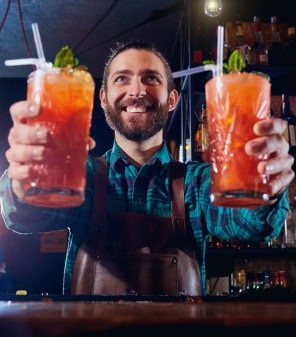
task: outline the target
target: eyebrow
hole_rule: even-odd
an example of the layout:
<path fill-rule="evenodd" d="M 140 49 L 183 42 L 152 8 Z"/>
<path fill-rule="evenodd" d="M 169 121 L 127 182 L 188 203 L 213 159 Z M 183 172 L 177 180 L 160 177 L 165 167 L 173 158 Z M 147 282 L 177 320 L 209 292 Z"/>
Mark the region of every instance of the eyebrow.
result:
<path fill-rule="evenodd" d="M 156 75 L 162 78 L 163 78 L 163 75 L 159 72 L 155 70 L 151 69 L 147 68 L 149 69 L 145 69 L 141 71 L 140 70 L 140 75 Z M 134 74 L 131 70 L 125 69 L 121 70 L 119 70 L 114 72 L 110 77 L 113 78 L 114 76 L 123 75 L 132 75 Z"/>

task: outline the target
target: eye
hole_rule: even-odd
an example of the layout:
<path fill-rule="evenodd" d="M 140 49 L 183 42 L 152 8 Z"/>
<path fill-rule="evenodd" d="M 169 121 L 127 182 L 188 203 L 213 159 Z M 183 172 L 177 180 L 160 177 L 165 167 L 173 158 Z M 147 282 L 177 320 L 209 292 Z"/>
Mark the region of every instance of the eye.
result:
<path fill-rule="evenodd" d="M 143 79 L 143 82 L 153 84 L 161 83 L 161 82 L 158 76 L 153 74 L 148 74 L 150 75 L 146 75 Z"/>
<path fill-rule="evenodd" d="M 124 83 L 128 82 L 128 77 L 123 75 L 119 75 L 121 76 L 117 76 L 114 80 L 114 83 Z"/>

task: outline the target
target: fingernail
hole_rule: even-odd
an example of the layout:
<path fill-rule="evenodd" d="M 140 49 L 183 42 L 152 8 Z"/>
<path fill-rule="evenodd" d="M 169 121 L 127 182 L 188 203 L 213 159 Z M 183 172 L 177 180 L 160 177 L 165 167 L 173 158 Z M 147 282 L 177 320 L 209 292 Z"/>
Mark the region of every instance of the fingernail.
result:
<path fill-rule="evenodd" d="M 46 142 L 47 140 L 47 131 L 44 129 L 38 129 L 36 132 L 36 137 L 38 141 L 42 142 Z"/>
<path fill-rule="evenodd" d="M 43 148 L 37 147 L 39 148 L 34 148 L 32 151 L 32 156 L 34 160 L 40 160 L 44 157 L 42 156 L 43 154 Z"/>
<path fill-rule="evenodd" d="M 39 111 L 39 106 L 33 103 L 29 104 L 29 109 L 28 107 L 29 113 L 30 116 L 34 116 L 38 115 Z"/>
<path fill-rule="evenodd" d="M 260 154 L 256 157 L 260 160 L 267 160 L 269 156 L 267 155 L 269 154 Z"/>

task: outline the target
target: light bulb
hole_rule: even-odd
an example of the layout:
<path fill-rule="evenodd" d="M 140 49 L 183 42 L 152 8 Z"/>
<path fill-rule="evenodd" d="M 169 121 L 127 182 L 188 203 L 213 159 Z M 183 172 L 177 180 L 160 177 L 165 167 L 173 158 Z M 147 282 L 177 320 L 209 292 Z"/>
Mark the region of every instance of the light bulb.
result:
<path fill-rule="evenodd" d="M 222 4 L 221 0 L 205 0 L 204 6 L 204 10 L 205 14 L 206 14 L 211 17 L 216 17 L 220 15 L 222 11 Z"/>

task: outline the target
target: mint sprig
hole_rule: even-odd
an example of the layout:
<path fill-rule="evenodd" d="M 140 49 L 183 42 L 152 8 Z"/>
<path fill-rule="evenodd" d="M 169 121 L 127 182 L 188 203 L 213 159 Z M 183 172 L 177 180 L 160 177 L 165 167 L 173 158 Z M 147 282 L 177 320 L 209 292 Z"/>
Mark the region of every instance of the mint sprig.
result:
<path fill-rule="evenodd" d="M 72 50 L 69 46 L 65 45 L 67 46 L 62 47 L 55 57 L 53 66 L 56 67 L 63 68 L 70 67 L 73 69 L 79 66 L 79 61 L 78 59 L 74 57 L 74 54 Z"/>
<path fill-rule="evenodd" d="M 223 67 L 225 68 L 228 73 L 235 72 L 241 72 L 246 66 L 244 58 L 242 54 L 239 49 L 235 49 L 231 54 L 228 59 L 228 61 L 227 63 L 223 63 Z"/>
<path fill-rule="evenodd" d="M 239 49 L 235 49 L 231 54 L 228 59 L 227 63 L 223 63 L 223 72 L 226 73 L 237 72 L 241 72 L 246 66 L 243 55 L 242 54 Z M 212 60 L 204 60 L 202 63 L 205 65 L 210 64 L 214 64 L 216 63 Z"/>

